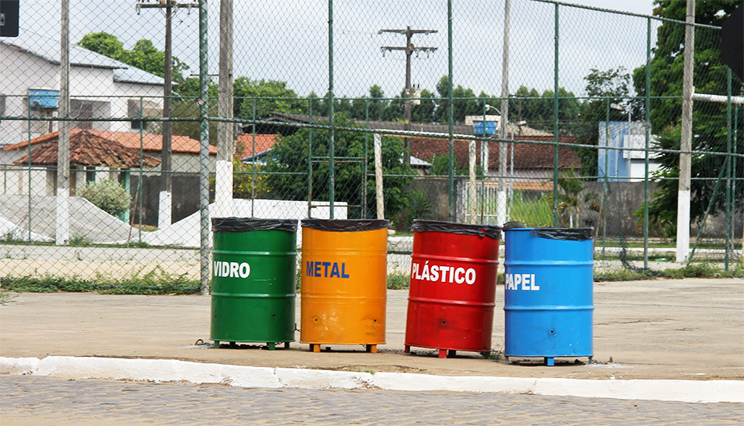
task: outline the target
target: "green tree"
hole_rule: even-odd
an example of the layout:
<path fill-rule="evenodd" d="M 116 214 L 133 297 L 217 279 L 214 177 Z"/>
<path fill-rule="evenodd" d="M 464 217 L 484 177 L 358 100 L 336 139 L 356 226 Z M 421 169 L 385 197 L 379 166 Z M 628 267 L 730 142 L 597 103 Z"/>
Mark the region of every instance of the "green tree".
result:
<path fill-rule="evenodd" d="M 434 121 L 441 123 L 448 123 L 449 119 L 449 77 L 445 74 L 439 81 L 436 86 L 436 90 L 438 97 L 437 107 L 434 113 Z"/>
<path fill-rule="evenodd" d="M 526 121 L 529 127 L 553 133 L 555 120 L 554 113 L 554 91 L 545 89 L 541 94 L 537 89 L 522 85 L 516 91 L 510 104 L 510 117 L 512 122 Z M 559 87 L 558 95 L 559 99 L 559 120 L 561 133 L 574 133 L 574 124 L 580 115 L 582 105 L 573 92 L 567 91 L 564 87 Z"/>
<path fill-rule="evenodd" d="M 274 113 L 300 113 L 303 109 L 303 103 L 292 89 L 289 89 L 286 82 L 273 80 L 255 80 L 245 77 L 238 77 L 234 82 L 234 112 L 237 117 L 248 119 L 253 117 L 254 100 L 255 100 L 256 116 L 259 118 Z"/>
<path fill-rule="evenodd" d="M 436 102 L 435 95 L 431 92 L 429 90 L 423 89 L 420 96 L 420 105 L 412 105 L 412 122 L 431 123 L 434 121 L 434 115 L 436 108 Z"/>
<path fill-rule="evenodd" d="M 114 59 L 120 60 L 123 56 L 125 51 L 123 47 L 123 43 L 115 36 L 105 32 L 98 32 L 85 35 L 77 44 L 82 47 L 93 51 Z"/>
<path fill-rule="evenodd" d="M 383 90 L 381 89 L 379 85 L 374 85 L 369 89 L 370 101 L 370 120 L 380 120 L 382 116 L 382 112 L 386 107 L 388 102 L 384 99 L 385 97 Z"/>
<path fill-rule="evenodd" d="M 472 89 L 458 85 L 454 90 L 453 94 L 454 102 L 454 121 L 457 123 L 463 123 L 465 120 L 465 116 L 472 115 L 482 114 L 482 107 L 478 109 L 478 101 L 475 99 L 476 95 Z"/>
<path fill-rule="evenodd" d="M 597 197 L 596 193 L 585 191 L 586 187 L 581 178 L 572 168 L 569 172 L 563 172 L 557 181 L 559 186 L 557 201 L 557 211 L 562 225 L 571 228 L 585 226 L 585 223 L 581 220 L 587 220 L 585 210 L 590 210 L 596 212 L 600 212 L 601 206 L 597 201 Z M 552 193 L 549 198 L 552 200 Z"/>
<path fill-rule="evenodd" d="M 581 118 L 574 131 L 578 143 L 590 146 L 593 148 L 580 148 L 575 150 L 581 159 L 582 171 L 583 176 L 598 176 L 598 152 L 596 148 L 599 142 L 599 123 L 607 120 L 607 109 L 609 105 L 628 105 L 629 99 L 629 92 L 630 76 L 623 67 L 604 71 L 592 68 L 590 73 L 584 78 L 586 84 L 585 91 L 590 98 L 581 105 Z M 627 121 L 627 110 L 620 111 L 616 109 L 610 108 L 610 121 Z"/>
<path fill-rule="evenodd" d="M 651 82 L 651 108 L 650 113 L 652 130 L 658 137 L 657 147 L 672 150 L 680 149 L 681 131 L 681 115 L 685 25 L 664 20 L 657 31 L 657 41 L 650 64 Z M 718 30 L 697 28 L 696 33 L 693 84 L 697 93 L 726 94 L 728 67 L 720 61 L 720 35 Z M 679 154 L 664 152 L 659 155 L 658 160 L 662 165 L 657 190 L 648 206 L 652 224 L 672 235 L 676 234 L 676 213 L 677 207 Z M 696 103 L 693 113 L 693 133 L 692 150 L 726 152 L 726 105 L 722 103 Z M 737 7 L 743 7 L 741 0 L 720 0 L 716 1 L 696 2 L 696 23 L 720 26 Z M 691 197 L 690 212 L 692 221 L 703 217 L 714 191 L 715 180 L 693 180 L 691 184 Z M 716 155 L 693 156 L 691 173 L 693 177 L 716 177 L 724 165 L 725 157 Z M 686 2 L 666 0 L 655 0 L 654 16 L 683 21 L 686 15 Z M 637 93 L 642 97 L 646 95 L 646 65 L 634 69 L 633 82 Z M 744 94 L 743 82 L 734 76 L 733 94 Z M 721 210 L 726 198 L 719 195 L 714 207 Z M 744 185 L 737 185 L 737 200 L 744 196 Z M 744 177 L 744 167 L 737 167 L 738 178 Z M 744 144 L 739 144 L 739 153 L 744 152 Z"/>
<path fill-rule="evenodd" d="M 78 43 L 79 46 L 93 51 L 159 76 L 164 76 L 165 58 L 165 53 L 154 47 L 152 41 L 145 39 L 137 41 L 131 50 L 124 49 L 123 44 L 117 37 L 105 32 L 98 32 L 85 35 Z M 184 82 L 184 74 L 189 68 L 186 64 L 180 61 L 177 57 L 173 56 L 173 81 L 177 84 Z"/>
<path fill-rule="evenodd" d="M 328 158 L 328 143 L 330 136 L 328 131 L 316 129 L 312 130 L 304 128 L 291 135 L 280 138 L 272 150 L 264 170 L 268 173 L 264 182 L 268 191 L 283 199 L 296 200 L 308 200 L 308 146 L 312 131 L 312 157 Z M 385 177 L 384 186 L 385 212 L 390 218 L 407 206 L 408 200 L 404 190 L 412 181 L 414 173 L 411 168 L 402 161 L 404 148 L 402 140 L 394 137 L 382 137 L 382 160 Z M 351 206 L 360 206 L 362 202 L 362 190 L 367 192 L 367 211 L 374 211 L 375 199 L 375 187 L 374 180 L 362 175 L 361 161 L 339 161 L 335 163 L 335 178 L 334 197 L 336 201 L 346 202 Z M 353 131 L 336 131 L 334 140 L 335 156 L 363 158 L 364 152 L 365 134 Z M 312 196 L 313 200 L 329 200 L 329 165 L 327 161 L 314 161 L 313 165 Z M 337 125 L 344 127 L 359 127 L 342 115 L 335 120 Z M 361 209 L 350 207 L 347 213 L 351 219 L 360 217 Z M 374 160 L 371 156 L 367 161 L 368 173 L 374 170 Z"/>
<path fill-rule="evenodd" d="M 482 100 L 478 100 L 473 90 L 469 88 L 465 88 L 461 85 L 453 88 L 453 115 L 455 123 L 463 123 L 466 115 L 475 115 L 482 114 L 483 109 Z M 436 89 L 439 96 L 439 101 L 434 114 L 435 121 L 446 124 L 449 120 L 449 77 L 444 75 L 437 84 Z"/>
<path fill-rule="evenodd" d="M 516 117 L 516 121 L 527 121 L 529 126 L 536 129 L 546 129 L 548 122 L 546 117 L 550 116 L 552 110 L 545 110 L 540 93 L 534 88 L 530 89 L 522 84 L 515 93 L 516 100 L 514 102 L 513 109 L 510 109 L 510 115 Z"/>
<path fill-rule="evenodd" d="M 404 105 L 402 97 L 397 95 L 393 97 L 382 112 L 381 119 L 385 121 L 403 121 Z"/>
<path fill-rule="evenodd" d="M 360 98 L 354 98 L 351 102 L 351 107 L 350 116 L 357 120 L 364 121 L 367 115 L 367 110 L 369 99 L 367 96 L 364 96 Z"/>

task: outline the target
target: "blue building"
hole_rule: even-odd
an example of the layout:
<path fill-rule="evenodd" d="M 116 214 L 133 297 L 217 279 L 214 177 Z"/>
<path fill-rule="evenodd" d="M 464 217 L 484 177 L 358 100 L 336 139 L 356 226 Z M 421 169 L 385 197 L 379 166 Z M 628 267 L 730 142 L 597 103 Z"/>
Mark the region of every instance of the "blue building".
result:
<path fill-rule="evenodd" d="M 604 181 L 633 182 L 644 181 L 645 167 L 646 122 L 613 121 L 609 122 L 601 121 L 599 125 L 598 173 L 599 181 Z M 655 161 L 656 153 L 649 153 L 649 173 L 656 171 L 661 166 Z M 650 135 L 649 147 L 653 148 L 655 141 L 654 135 Z M 610 149 L 601 149 L 605 147 Z"/>

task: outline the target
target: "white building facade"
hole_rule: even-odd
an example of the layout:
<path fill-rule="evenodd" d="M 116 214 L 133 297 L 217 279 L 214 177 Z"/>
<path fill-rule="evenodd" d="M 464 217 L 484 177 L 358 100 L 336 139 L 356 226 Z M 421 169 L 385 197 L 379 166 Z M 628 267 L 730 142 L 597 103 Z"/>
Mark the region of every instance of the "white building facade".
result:
<path fill-rule="evenodd" d="M 3 147 L 34 139 L 58 130 L 58 122 L 53 119 L 59 116 L 60 62 L 60 41 L 22 29 L 18 37 L 0 39 L 0 131 L 0 193 L 15 194 L 52 195 L 56 186 L 54 172 L 42 167 L 14 166 L 13 162 L 27 154 L 27 150 L 2 150 Z M 70 45 L 70 113 L 73 117 L 88 118 L 103 118 L 107 121 L 75 121 L 70 127 L 107 131 L 140 132 L 141 121 L 132 118 L 141 116 L 161 116 L 164 79 L 160 77 L 75 45 Z M 96 171 L 73 170 L 73 179 L 81 186 L 88 180 L 115 178 L 118 174 L 101 169 Z"/>
<path fill-rule="evenodd" d="M 57 121 L 42 119 L 58 117 L 58 95 L 60 86 L 59 41 L 23 30 L 17 38 L 0 38 L 0 97 L 0 118 L 0 136 L 0 145 L 8 145 L 31 139 L 57 130 Z M 162 112 L 163 79 L 159 77 L 75 45 L 70 45 L 70 82 L 71 116 L 89 118 L 122 119 L 118 121 L 75 121 L 70 127 L 118 131 L 139 131 L 140 122 L 132 119 L 140 115 L 151 116 Z"/>

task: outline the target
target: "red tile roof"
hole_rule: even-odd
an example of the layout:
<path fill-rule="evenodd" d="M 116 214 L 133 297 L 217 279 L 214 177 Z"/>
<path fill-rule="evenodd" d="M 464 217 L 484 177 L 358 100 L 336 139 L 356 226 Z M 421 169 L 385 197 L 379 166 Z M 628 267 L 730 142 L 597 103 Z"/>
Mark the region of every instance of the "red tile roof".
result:
<path fill-rule="evenodd" d="M 277 142 L 277 137 L 280 135 L 274 134 L 255 134 L 255 151 L 254 148 L 254 135 L 250 133 L 246 133 L 238 136 L 235 146 L 236 146 L 236 155 L 238 155 L 240 159 L 251 157 L 255 155 L 260 155 L 270 150 Z"/>
<path fill-rule="evenodd" d="M 139 149 L 132 148 L 110 139 L 104 137 L 89 130 L 76 130 L 70 138 L 70 165 L 77 166 L 97 166 L 117 168 L 138 168 L 142 160 L 143 167 L 150 168 L 160 165 L 160 159 L 147 154 L 140 156 Z M 58 132 L 56 132 L 57 137 L 45 138 L 43 143 L 31 152 L 31 164 L 48 166 L 57 164 L 58 154 Z M 28 164 L 29 156 L 27 155 L 13 162 L 20 165 Z"/>
<path fill-rule="evenodd" d="M 550 144 L 536 144 L 528 142 L 553 142 L 553 135 L 549 136 L 521 136 L 514 143 L 514 168 L 518 170 L 537 169 L 552 169 L 554 165 L 554 146 Z M 447 156 L 449 152 L 449 141 L 445 139 L 423 138 L 411 138 L 411 155 L 430 162 L 434 156 Z M 580 169 L 581 163 L 577 154 L 569 147 L 560 146 L 558 152 L 558 169 Z M 454 140 L 454 149 L 455 161 L 458 167 L 467 167 L 469 158 L 469 140 Z M 497 170 L 499 166 L 499 142 L 489 142 L 489 170 Z M 575 138 L 571 137 L 559 137 L 559 143 L 576 143 Z M 476 141 L 476 158 L 480 159 L 481 145 L 480 141 Z M 508 167 L 511 167 L 511 145 L 507 161 Z"/>
<path fill-rule="evenodd" d="M 125 146 L 139 150 L 141 145 L 144 151 L 157 152 L 162 152 L 162 135 L 146 133 L 142 134 L 142 139 L 138 132 L 127 132 L 96 130 L 70 129 L 71 139 L 78 133 L 82 131 L 88 132 L 91 135 L 115 141 Z M 187 136 L 173 135 L 171 141 L 172 152 L 179 153 L 199 154 L 200 150 L 200 142 Z M 30 141 L 31 145 L 34 145 L 58 139 L 59 132 L 55 132 L 40 136 Z M 28 147 L 29 140 L 11 145 L 5 146 L 3 149 L 7 151 Z M 216 155 L 217 151 L 216 147 L 209 145 L 209 154 Z"/>

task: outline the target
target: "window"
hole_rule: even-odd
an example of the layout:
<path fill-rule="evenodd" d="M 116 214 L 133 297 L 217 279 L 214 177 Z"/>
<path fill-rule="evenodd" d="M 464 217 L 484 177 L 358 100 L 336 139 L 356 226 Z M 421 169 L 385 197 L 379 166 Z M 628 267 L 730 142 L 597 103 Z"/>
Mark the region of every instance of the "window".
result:
<path fill-rule="evenodd" d="M 78 100 L 70 99 L 70 116 L 77 118 L 93 118 L 93 102 L 87 101 Z M 77 122 L 73 122 L 72 126 L 73 128 L 88 129 L 93 129 L 93 121 L 79 121 Z"/>
<path fill-rule="evenodd" d="M 86 184 L 88 183 L 92 183 L 96 181 L 96 170 L 95 166 L 88 166 L 86 169 Z"/>
<path fill-rule="evenodd" d="M 110 102 L 79 99 L 70 99 L 70 116 L 76 118 L 107 118 L 111 116 L 111 106 Z M 82 120 L 71 123 L 72 128 L 103 130 L 110 130 L 110 123 L 106 121 L 100 121 Z"/>

